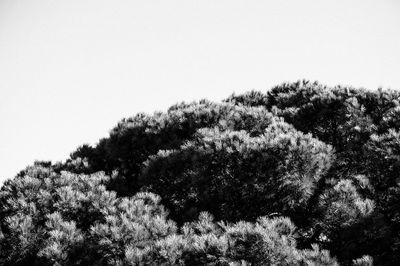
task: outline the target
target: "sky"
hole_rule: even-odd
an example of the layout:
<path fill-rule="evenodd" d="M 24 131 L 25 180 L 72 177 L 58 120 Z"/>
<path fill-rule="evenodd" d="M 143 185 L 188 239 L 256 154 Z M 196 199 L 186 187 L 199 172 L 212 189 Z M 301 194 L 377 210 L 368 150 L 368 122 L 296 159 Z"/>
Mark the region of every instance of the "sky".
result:
<path fill-rule="evenodd" d="M 239 93 L 253 89 L 264 91 L 283 82 L 307 79 L 329 85 L 349 85 L 371 89 L 382 88 L 400 89 L 400 0 L 325 0 L 260 1 L 252 0 L 116 0 L 112 1 L 94 0 L 0 0 L 0 183 L 13 176 L 36 160 L 63 161 L 81 144 L 96 144 L 100 138 L 106 137 L 111 129 L 120 119 L 142 112 L 164 111 L 174 103 L 205 98 L 220 101 L 234 92 Z"/>

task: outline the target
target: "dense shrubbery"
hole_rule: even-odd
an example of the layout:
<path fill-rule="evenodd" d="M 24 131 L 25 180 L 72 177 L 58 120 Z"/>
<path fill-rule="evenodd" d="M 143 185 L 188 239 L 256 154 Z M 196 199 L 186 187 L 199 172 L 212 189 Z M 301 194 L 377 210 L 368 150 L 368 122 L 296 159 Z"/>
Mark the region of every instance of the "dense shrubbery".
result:
<path fill-rule="evenodd" d="M 109 137 L 103 139 L 95 146 L 84 145 L 75 150 L 66 162 L 55 164 L 40 162 L 20 172 L 19 176 L 5 182 L 0 193 L 0 264 L 5 265 L 338 265 L 396 265 L 400 262 L 400 93 L 393 91 L 369 91 L 340 86 L 332 88 L 304 81 L 279 85 L 266 93 L 252 91 L 242 95 L 233 95 L 220 104 L 204 101 L 173 105 L 166 113 L 142 114 L 121 121 L 111 132 Z"/>

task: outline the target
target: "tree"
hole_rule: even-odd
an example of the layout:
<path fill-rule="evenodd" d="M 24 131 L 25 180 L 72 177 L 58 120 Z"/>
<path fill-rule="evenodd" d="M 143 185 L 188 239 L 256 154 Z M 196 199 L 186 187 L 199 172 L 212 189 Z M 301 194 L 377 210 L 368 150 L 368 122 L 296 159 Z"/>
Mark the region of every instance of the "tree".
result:
<path fill-rule="evenodd" d="M 165 112 L 137 115 L 120 121 L 111 131 L 109 136 L 102 139 L 95 146 L 83 145 L 75 150 L 64 163 L 38 162 L 22 171 L 13 179 L 6 182 L 0 191 L 0 262 L 4 265 L 133 265 L 137 264 L 164 265 L 261 265 L 266 264 L 333 265 L 337 263 L 330 253 L 343 265 L 398 265 L 400 261 L 400 218 L 399 207 L 400 133 L 399 110 L 400 92 L 387 90 L 370 91 L 346 86 L 331 87 L 303 80 L 279 85 L 264 93 L 255 91 L 231 96 L 221 103 L 215 103 L 205 100 L 174 105 Z"/>

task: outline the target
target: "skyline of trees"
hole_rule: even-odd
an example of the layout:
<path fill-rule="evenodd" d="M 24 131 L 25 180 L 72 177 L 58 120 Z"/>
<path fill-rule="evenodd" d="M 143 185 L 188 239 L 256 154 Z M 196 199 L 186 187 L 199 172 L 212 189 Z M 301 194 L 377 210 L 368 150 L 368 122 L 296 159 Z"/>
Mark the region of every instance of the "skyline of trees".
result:
<path fill-rule="evenodd" d="M 83 145 L 77 148 L 64 163 L 38 162 L 22 171 L 14 178 L 6 181 L 0 191 L 1 263 L 5 265 L 89 265 L 359 265 L 397 265 L 400 261 L 400 115 L 400 92 L 385 90 L 369 91 L 343 86 L 329 87 L 305 80 L 278 85 L 265 93 L 254 91 L 229 97 L 219 104 L 205 100 L 171 106 L 167 112 L 158 112 L 151 115 L 142 113 L 122 120 L 110 131 L 110 135 L 93 146 Z"/>

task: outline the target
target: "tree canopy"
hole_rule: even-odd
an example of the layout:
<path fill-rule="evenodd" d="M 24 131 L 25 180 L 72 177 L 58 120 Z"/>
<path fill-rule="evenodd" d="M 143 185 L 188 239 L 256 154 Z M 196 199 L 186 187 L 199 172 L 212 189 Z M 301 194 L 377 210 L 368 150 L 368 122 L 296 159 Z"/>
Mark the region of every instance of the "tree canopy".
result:
<path fill-rule="evenodd" d="M 239 95 L 232 95 L 219 104 L 205 100 L 176 104 L 164 112 L 158 112 L 151 115 L 142 113 L 122 120 L 97 145 L 81 145 L 63 162 L 37 162 L 4 183 L 0 191 L 0 265 L 373 265 L 399 265 L 400 258 L 400 92 L 380 89 L 372 91 L 345 86 L 328 87 L 315 82 L 299 81 L 279 85 L 265 92 L 252 91 Z"/>

